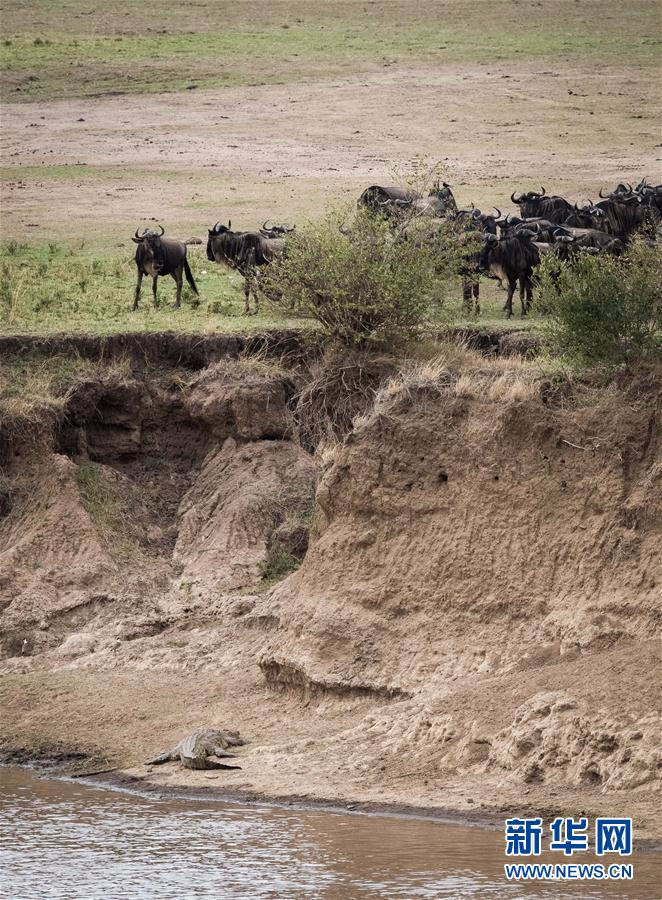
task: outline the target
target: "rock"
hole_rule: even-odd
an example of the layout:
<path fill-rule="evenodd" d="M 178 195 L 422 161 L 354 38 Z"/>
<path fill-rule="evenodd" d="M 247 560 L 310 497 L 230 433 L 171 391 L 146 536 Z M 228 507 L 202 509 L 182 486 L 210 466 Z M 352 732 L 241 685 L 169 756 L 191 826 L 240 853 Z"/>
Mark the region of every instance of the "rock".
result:
<path fill-rule="evenodd" d="M 65 657 L 75 658 L 93 653 L 97 645 L 97 639 L 93 634 L 82 632 L 70 634 L 58 648 L 58 654 Z"/>

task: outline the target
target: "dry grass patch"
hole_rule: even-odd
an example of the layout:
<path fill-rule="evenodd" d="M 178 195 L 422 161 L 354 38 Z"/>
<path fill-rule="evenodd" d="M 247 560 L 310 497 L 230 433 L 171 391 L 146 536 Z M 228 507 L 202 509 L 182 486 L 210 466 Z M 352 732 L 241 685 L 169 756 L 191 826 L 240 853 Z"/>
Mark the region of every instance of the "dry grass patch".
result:
<path fill-rule="evenodd" d="M 436 346 L 436 355 L 425 358 L 426 348 L 419 348 L 418 353 L 425 357 L 403 361 L 397 374 L 392 376 L 376 391 L 373 407 L 354 419 L 354 428 L 361 428 L 373 420 L 375 416 L 392 414 L 401 405 L 441 396 L 455 396 L 467 399 L 479 399 L 489 402 L 520 402 L 538 398 L 541 392 L 542 374 L 538 368 L 520 357 L 487 357 L 463 343 L 450 341 Z"/>

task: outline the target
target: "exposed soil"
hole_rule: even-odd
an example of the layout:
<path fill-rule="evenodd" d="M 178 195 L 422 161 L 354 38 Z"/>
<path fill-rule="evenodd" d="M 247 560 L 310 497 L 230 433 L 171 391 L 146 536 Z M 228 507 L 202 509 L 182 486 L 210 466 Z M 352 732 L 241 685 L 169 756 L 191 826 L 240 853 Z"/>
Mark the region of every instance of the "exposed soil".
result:
<path fill-rule="evenodd" d="M 333 200 L 354 199 L 369 183 L 393 181 L 393 173 L 421 153 L 446 163 L 459 203 L 494 204 L 509 210 L 511 191 L 540 184 L 580 200 L 603 186 L 659 171 L 660 136 L 653 123 L 660 89 L 650 70 L 587 63 L 512 60 L 483 64 L 396 66 L 329 80 L 282 85 L 258 85 L 143 97 L 128 96 L 4 106 L 3 117 L 3 157 L 10 168 L 4 189 L 3 226 L 13 237 L 37 239 L 47 229 L 49 239 L 84 234 L 89 239 L 130 234 L 139 222 L 153 217 L 175 229 L 203 234 L 213 222 L 231 217 L 236 227 L 254 227 L 266 218 L 295 221 L 320 214 Z M 27 166 L 85 166 L 55 175 L 20 169 Z"/>
<path fill-rule="evenodd" d="M 306 449 L 301 446 L 301 397 L 317 410 L 304 372 L 226 359 L 181 380 L 162 370 L 126 379 L 80 383 L 59 420 L 46 420 L 41 433 L 5 435 L 4 479 L 11 499 L 0 522 L 1 745 L 4 751 L 39 755 L 86 754 L 69 762 L 79 772 L 119 767 L 133 786 L 364 804 L 454 810 L 485 817 L 515 811 L 634 815 L 640 836 L 659 837 L 660 734 L 660 385 L 654 378 L 625 379 L 581 396 L 544 390 L 496 395 L 489 368 L 471 386 L 455 372 L 380 394 L 348 428 L 340 418 Z M 190 772 L 173 765 L 150 769 L 143 762 L 201 724 L 238 728 L 248 741 L 237 772 Z M 273 534 L 289 521 L 309 532 L 310 546 L 300 569 L 269 590 L 265 577 L 273 550 Z"/>

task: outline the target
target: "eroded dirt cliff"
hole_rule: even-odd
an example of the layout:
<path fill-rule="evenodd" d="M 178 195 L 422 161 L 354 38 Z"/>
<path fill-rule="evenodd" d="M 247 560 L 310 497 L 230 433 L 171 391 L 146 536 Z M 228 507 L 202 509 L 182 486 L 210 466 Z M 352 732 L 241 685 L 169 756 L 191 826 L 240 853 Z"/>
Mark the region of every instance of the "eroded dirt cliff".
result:
<path fill-rule="evenodd" d="M 449 364 L 419 377 L 388 377 L 395 367 L 380 364 L 351 384 L 344 415 L 311 429 L 311 409 L 330 414 L 305 375 L 223 359 L 183 381 L 172 374 L 77 384 L 56 424 L 19 441 L 4 437 L 3 517 L 0 521 L 2 743 L 6 750 L 82 752 L 159 786 L 214 784 L 230 791 L 458 809 L 581 809 L 634 815 L 644 832 L 656 833 L 654 809 L 660 785 L 659 739 L 660 507 L 659 382 L 651 376 L 618 380 L 589 390 L 561 389 L 515 363 L 463 372 Z M 249 740 L 240 772 L 212 776 L 170 768 L 149 774 L 142 761 L 201 723 L 238 727 Z M 269 563 L 283 555 L 302 554 L 310 545 L 300 569 L 269 589 Z"/>

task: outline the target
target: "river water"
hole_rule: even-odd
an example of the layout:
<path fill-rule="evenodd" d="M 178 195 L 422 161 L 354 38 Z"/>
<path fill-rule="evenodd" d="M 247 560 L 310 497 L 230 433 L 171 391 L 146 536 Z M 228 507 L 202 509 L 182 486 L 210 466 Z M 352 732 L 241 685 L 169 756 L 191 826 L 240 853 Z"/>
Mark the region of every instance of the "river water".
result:
<path fill-rule="evenodd" d="M 635 881 L 610 885 L 510 884 L 504 879 L 503 833 L 414 819 L 342 814 L 332 812 L 178 799 L 157 799 L 90 787 L 79 782 L 41 778 L 26 769 L 0 768 L 0 897 L 15 900 L 117 900 L 126 898 L 170 900 L 243 898 L 247 900 L 303 898 L 412 900 L 416 898 L 628 898 L 642 900 L 662 897 L 661 855 L 649 853 L 634 854 Z"/>

